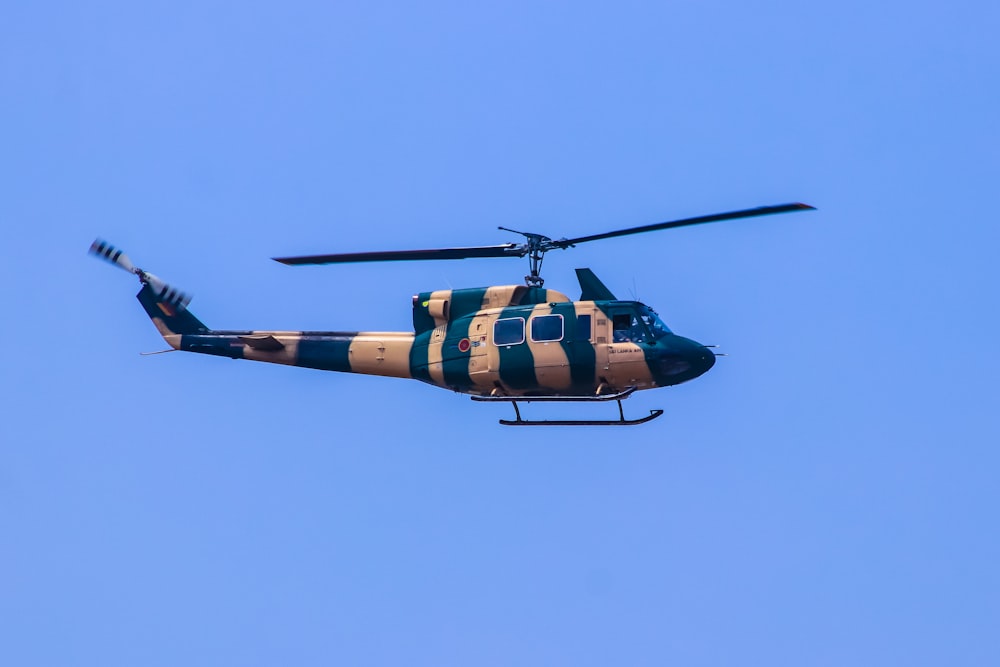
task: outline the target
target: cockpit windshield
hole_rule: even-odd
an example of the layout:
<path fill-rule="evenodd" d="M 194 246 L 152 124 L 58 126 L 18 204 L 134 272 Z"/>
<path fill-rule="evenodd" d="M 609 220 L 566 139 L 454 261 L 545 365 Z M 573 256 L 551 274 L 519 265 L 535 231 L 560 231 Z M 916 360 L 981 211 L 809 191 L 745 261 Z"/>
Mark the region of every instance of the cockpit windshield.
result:
<path fill-rule="evenodd" d="M 672 333 L 670 330 L 655 312 L 648 307 L 645 306 L 640 309 L 640 315 L 642 320 L 646 325 L 653 339 L 658 340 Z"/>

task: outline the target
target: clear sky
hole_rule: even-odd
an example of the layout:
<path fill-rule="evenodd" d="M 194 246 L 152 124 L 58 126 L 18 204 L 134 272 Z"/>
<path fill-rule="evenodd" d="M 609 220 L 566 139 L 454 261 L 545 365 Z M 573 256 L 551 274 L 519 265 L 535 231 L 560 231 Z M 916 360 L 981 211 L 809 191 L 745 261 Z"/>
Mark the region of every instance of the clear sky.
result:
<path fill-rule="evenodd" d="M 0 11 L 0 216 L 3 228 L 0 390 L 0 663 L 19 667 L 65 665 L 994 665 L 1000 663 L 997 298 L 998 48 L 996 2 L 763 2 L 362 2 L 9 2 Z M 86 256 L 95 235 L 124 247 L 138 264 L 196 295 L 191 310 L 214 328 L 407 330 L 415 291 L 520 282 L 527 266 L 516 259 L 296 268 L 271 263 L 269 256 L 501 243 L 518 240 L 497 225 L 562 237 L 786 201 L 805 201 L 820 210 L 611 240 L 547 255 L 546 285 L 578 297 L 573 268 L 590 266 L 619 296 L 639 295 L 679 333 L 729 352 L 706 376 L 684 386 L 641 393 L 625 404 L 631 415 L 664 407 L 664 418 L 634 429 L 510 429 L 495 423 L 509 411 L 411 381 L 351 376 L 182 354 L 138 356 L 165 347 L 133 297 L 135 280 Z"/>

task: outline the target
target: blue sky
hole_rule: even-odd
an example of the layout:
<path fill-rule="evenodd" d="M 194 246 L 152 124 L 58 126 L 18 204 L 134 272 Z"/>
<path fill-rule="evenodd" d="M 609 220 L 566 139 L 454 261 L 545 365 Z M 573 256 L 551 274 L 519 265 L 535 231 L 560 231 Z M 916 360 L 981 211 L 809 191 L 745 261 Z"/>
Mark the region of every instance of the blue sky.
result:
<path fill-rule="evenodd" d="M 6 665 L 450 665 L 995 664 L 1000 657 L 997 393 L 995 184 L 998 172 L 996 6 L 986 2 L 809 4 L 777 1 L 753 3 L 420 3 L 17 3 L 0 20 L 0 216 L 8 238 L 0 265 L 7 352 L 0 356 L 0 652 Z M 503 243 L 513 239 L 498 224 L 561 237 L 785 201 L 808 201 L 818 212 L 689 228 L 592 244 L 546 257 L 547 286 L 578 296 L 573 268 L 590 267 L 619 295 L 639 294 L 678 332 L 730 353 L 696 382 L 630 398 L 630 413 L 662 406 L 666 416 L 638 429 L 504 429 L 495 420 L 508 412 L 414 382 L 342 375 L 187 355 L 138 356 L 164 346 L 133 298 L 135 281 L 85 255 L 98 234 L 127 250 L 138 264 L 196 295 L 191 310 L 215 328 L 407 329 L 415 291 L 519 282 L 527 267 L 514 260 L 289 268 L 267 259 L 281 255 Z"/>

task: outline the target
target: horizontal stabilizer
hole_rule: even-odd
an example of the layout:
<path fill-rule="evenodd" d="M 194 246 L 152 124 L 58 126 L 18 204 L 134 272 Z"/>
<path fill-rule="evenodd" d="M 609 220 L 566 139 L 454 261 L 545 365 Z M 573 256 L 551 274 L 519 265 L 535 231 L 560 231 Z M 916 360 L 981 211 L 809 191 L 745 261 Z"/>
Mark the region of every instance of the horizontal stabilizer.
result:
<path fill-rule="evenodd" d="M 275 351 L 283 349 L 285 346 L 272 335 L 268 334 L 262 335 L 242 335 L 238 336 L 239 341 L 256 350 L 263 351 Z"/>

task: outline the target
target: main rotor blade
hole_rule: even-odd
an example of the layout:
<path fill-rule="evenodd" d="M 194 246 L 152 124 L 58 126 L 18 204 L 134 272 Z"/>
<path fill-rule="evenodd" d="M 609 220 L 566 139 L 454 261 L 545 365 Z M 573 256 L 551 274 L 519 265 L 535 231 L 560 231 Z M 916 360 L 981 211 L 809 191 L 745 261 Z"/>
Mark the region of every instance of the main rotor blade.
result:
<path fill-rule="evenodd" d="M 473 247 L 417 250 L 348 253 L 272 258 L 276 261 L 288 265 L 300 265 L 363 262 L 462 259 L 468 258 L 521 257 L 526 253 L 522 245 L 509 243 L 504 245 Z"/>
<path fill-rule="evenodd" d="M 814 210 L 813 206 L 801 203 L 791 203 L 779 205 L 761 207 L 731 212 L 715 214 L 659 223 L 570 239 L 562 239 L 550 242 L 549 247 L 566 248 L 580 243 L 633 234 L 693 225 L 735 219 L 806 210 Z"/>

